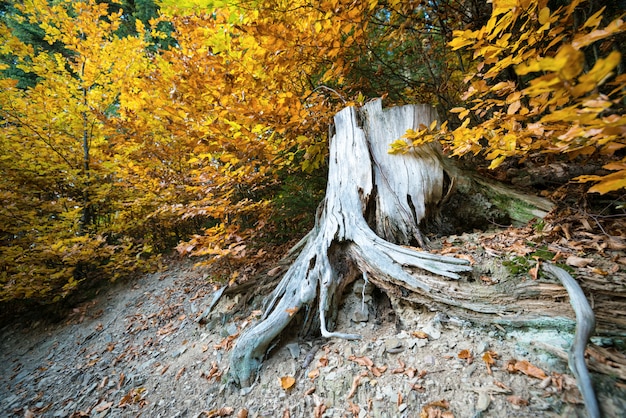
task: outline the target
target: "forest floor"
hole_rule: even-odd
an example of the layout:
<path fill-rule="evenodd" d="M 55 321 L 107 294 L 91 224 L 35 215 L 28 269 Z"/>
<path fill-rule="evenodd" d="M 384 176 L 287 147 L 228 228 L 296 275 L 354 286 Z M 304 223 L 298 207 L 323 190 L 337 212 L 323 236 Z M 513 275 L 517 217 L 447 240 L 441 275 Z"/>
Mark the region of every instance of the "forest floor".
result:
<path fill-rule="evenodd" d="M 361 333 L 362 340 L 299 340 L 286 336 L 271 349 L 252 388 L 237 389 L 224 382 L 229 363 L 229 349 L 238 332 L 258 315 L 260 296 L 243 312 L 233 312 L 239 296 L 223 296 L 202 325 L 196 321 L 210 303 L 215 289 L 201 270 L 196 270 L 188 260 L 170 260 L 168 268 L 127 283 L 118 283 L 78 307 L 60 323 L 19 321 L 0 328 L 0 416 L 7 417 L 307 417 L 584 417 L 582 399 L 564 359 L 554 354 L 568 350 L 573 335 L 555 330 L 506 329 L 499 326 L 481 327 L 435 312 L 394 303 L 358 280 L 346 291 L 336 324 L 339 331 Z M 593 372 L 593 381 L 605 417 L 626 417 L 626 384 L 622 379 Z M 485 252 L 471 254 L 472 245 L 464 245 L 462 250 L 479 264 Z M 466 244 L 477 237 L 471 234 L 458 238 Z M 622 266 L 616 274 L 625 274 Z"/>

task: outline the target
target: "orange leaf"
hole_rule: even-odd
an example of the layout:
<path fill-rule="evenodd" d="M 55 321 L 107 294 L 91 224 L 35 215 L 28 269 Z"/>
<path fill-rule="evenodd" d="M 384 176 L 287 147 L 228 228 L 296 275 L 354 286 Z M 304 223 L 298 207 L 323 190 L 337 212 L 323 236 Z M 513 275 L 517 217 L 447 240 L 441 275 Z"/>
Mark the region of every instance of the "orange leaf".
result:
<path fill-rule="evenodd" d="M 518 406 L 526 406 L 529 404 L 528 400 L 527 400 L 515 395 L 511 395 L 506 398 L 510 403 L 511 403 Z"/>
<path fill-rule="evenodd" d="M 348 359 L 360 365 L 367 367 L 372 367 L 373 363 L 371 359 L 370 359 L 366 356 L 357 357 L 357 356 L 352 355 L 348 357 Z"/>
<path fill-rule="evenodd" d="M 414 331 L 413 333 L 412 331 L 412 336 L 413 336 L 420 339 L 428 339 L 428 334 L 422 331 Z"/>
<path fill-rule="evenodd" d="M 492 351 L 487 351 L 483 354 L 482 358 L 485 363 L 486 363 L 488 374 L 492 375 L 491 366 L 491 365 L 495 364 L 495 360 L 498 356 L 498 354 Z"/>
<path fill-rule="evenodd" d="M 280 378 L 281 386 L 284 390 L 290 390 L 294 387 L 295 383 L 295 378 L 291 376 L 284 376 Z"/>
<path fill-rule="evenodd" d="M 513 365 L 513 368 L 515 371 L 519 371 L 529 376 L 537 378 L 542 380 L 546 378 L 547 376 L 544 371 L 528 362 L 527 360 L 516 361 Z"/>

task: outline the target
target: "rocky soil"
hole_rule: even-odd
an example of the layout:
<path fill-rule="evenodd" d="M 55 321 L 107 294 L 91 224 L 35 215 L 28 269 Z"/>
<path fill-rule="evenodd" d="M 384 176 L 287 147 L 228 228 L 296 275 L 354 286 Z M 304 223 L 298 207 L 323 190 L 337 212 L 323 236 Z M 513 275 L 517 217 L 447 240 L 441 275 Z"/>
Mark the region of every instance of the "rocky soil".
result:
<path fill-rule="evenodd" d="M 215 289 L 202 272 L 193 269 L 190 263 L 177 261 L 161 272 L 147 275 L 131 283 L 116 285 L 75 309 L 72 315 L 61 323 L 15 323 L 0 329 L 0 416 L 7 417 L 324 417 L 584 417 L 584 405 L 565 361 L 545 350 L 546 345 L 567 350 L 573 336 L 555 331 L 524 331 L 497 327 L 481 328 L 437 312 L 422 311 L 393 302 L 358 280 L 347 293 L 339 315 L 337 329 L 362 334 L 361 341 L 283 339 L 273 347 L 254 386 L 239 390 L 224 382 L 229 362 L 229 349 L 238 332 L 258 315 L 258 306 L 250 306 L 247 312 L 232 312 L 238 298 L 222 297 L 203 325 L 195 321 L 211 302 Z M 623 381 L 594 373 L 594 382 L 604 414 L 608 417 L 626 417 L 626 389 Z"/>

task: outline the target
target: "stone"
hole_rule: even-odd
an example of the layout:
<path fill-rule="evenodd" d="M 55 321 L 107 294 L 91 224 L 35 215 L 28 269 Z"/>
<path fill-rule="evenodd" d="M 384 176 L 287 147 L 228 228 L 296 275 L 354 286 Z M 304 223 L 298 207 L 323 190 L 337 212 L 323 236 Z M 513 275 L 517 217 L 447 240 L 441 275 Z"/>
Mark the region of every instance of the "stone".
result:
<path fill-rule="evenodd" d="M 361 304 L 359 303 L 352 316 L 352 321 L 358 323 L 363 322 L 367 322 L 369 319 L 369 311 L 367 305 Z"/>
<path fill-rule="evenodd" d="M 477 412 L 481 412 L 486 411 L 489 406 L 491 402 L 490 397 L 487 392 L 480 392 L 476 404 L 476 410 Z"/>
<path fill-rule="evenodd" d="M 293 359 L 298 359 L 300 355 L 301 351 L 300 346 L 298 343 L 291 343 L 286 345 L 286 347 L 290 354 Z"/>

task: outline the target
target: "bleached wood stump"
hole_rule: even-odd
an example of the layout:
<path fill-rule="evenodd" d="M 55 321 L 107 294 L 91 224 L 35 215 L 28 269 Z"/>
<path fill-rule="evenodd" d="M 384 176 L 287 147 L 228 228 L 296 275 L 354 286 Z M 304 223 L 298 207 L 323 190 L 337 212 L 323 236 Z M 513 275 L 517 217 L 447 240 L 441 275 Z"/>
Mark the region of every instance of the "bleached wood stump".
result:
<path fill-rule="evenodd" d="M 339 112 L 334 119 L 336 132 L 330 140 L 329 169 L 326 197 L 318 208 L 315 227 L 297 246 L 298 255 L 272 294 L 260 322 L 243 332 L 233 348 L 229 375 L 232 381 L 246 387 L 258 369 L 269 345 L 288 325 L 296 312 L 305 308 L 308 318 L 315 311 L 323 337 L 358 339 L 358 335 L 330 331 L 341 294 L 346 285 L 361 275 L 375 283 L 386 282 L 423 294 L 430 294 L 432 288 L 423 278 L 431 276 L 442 276 L 448 280 L 455 280 L 470 269 L 465 260 L 436 255 L 403 246 L 423 243 L 419 225 L 431 206 L 437 206 L 443 195 L 444 173 L 438 144 L 424 145 L 414 155 L 388 155 L 389 144 L 403 135 L 407 129 L 417 129 L 420 124 L 429 125 L 436 116 L 433 108 L 423 105 L 411 105 L 383 110 L 380 100 L 369 103 L 360 110 L 350 107 Z"/>

